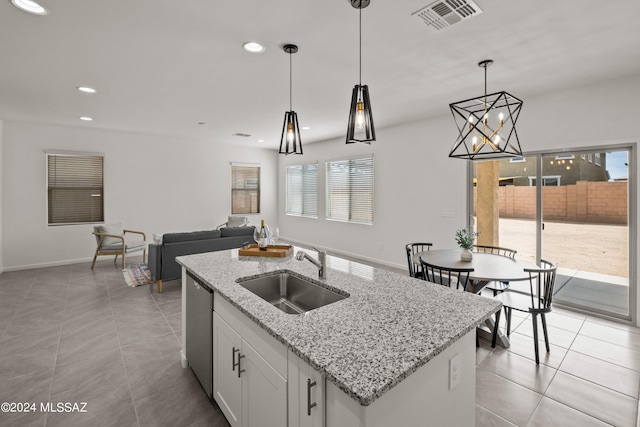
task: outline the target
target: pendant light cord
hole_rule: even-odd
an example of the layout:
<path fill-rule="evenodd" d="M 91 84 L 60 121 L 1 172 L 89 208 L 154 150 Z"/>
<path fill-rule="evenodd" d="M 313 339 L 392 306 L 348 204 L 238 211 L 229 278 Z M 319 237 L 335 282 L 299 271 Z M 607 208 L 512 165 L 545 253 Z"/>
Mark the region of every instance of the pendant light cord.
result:
<path fill-rule="evenodd" d="M 292 111 L 292 54 L 293 53 L 289 52 L 290 58 L 290 111 Z"/>
<path fill-rule="evenodd" d="M 486 64 L 483 66 L 484 70 L 484 112 L 486 115 L 487 109 L 487 70 L 488 64 Z"/>
<path fill-rule="evenodd" d="M 361 87 L 362 62 L 362 16 L 361 18 L 362 10 L 362 1 L 360 1 L 359 16 L 359 84 Z"/>

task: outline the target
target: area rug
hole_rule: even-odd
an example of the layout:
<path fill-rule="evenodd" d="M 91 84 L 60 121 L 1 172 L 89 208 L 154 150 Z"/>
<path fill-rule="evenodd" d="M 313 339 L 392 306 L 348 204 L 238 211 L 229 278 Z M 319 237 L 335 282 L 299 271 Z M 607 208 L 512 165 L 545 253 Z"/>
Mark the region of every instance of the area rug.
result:
<path fill-rule="evenodd" d="M 142 285 L 147 285 L 153 283 L 147 264 L 129 264 L 123 272 L 124 277 L 126 282 L 129 286 L 134 287 Z"/>

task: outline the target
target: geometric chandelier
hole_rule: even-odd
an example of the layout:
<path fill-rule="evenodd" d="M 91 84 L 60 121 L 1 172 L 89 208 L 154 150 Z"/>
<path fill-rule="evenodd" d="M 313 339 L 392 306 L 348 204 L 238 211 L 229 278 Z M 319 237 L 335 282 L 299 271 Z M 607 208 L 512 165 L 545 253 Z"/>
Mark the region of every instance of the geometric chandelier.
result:
<path fill-rule="evenodd" d="M 504 91 L 491 94 L 487 94 L 487 67 L 493 64 L 493 60 L 483 60 L 477 66 L 484 68 L 484 95 L 466 100 L 450 104 L 450 108 L 459 133 L 456 141 L 448 157 L 472 160 L 489 160 L 510 157 L 522 157 L 522 151 L 515 126 L 524 102 Z"/>

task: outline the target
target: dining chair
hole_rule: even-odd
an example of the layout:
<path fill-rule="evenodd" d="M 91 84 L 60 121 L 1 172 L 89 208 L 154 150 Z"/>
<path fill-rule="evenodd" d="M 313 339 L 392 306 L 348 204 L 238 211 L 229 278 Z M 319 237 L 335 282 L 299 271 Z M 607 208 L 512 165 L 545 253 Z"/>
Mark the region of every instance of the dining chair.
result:
<path fill-rule="evenodd" d="M 486 245 L 473 245 L 471 249 L 475 252 L 494 254 L 508 257 L 514 259 L 517 252 L 517 250 L 512 249 L 503 247 Z M 487 289 L 492 291 L 494 297 L 499 293 L 503 292 L 509 288 L 510 283 L 506 282 L 492 281 L 487 284 L 483 289 Z"/>
<path fill-rule="evenodd" d="M 419 252 L 429 251 L 432 246 L 432 243 L 410 243 L 405 246 L 406 250 L 409 270 L 409 275 L 412 277 L 421 278 L 423 277 L 421 269 L 417 267 L 414 261 L 414 256 Z"/>
<path fill-rule="evenodd" d="M 529 294 L 508 290 L 494 297 L 502 302 L 506 317 L 506 329 L 507 337 L 510 337 L 511 325 L 511 316 L 512 310 L 515 310 L 531 314 L 533 325 L 533 329 L 536 364 L 539 364 L 538 337 L 537 318 L 540 314 L 547 354 L 550 350 L 549 341 L 547 328 L 545 314 L 550 312 L 556 276 L 557 265 L 549 261 L 541 260 L 539 268 L 523 270 L 529 274 L 530 292 Z M 493 341 L 495 341 L 498 331 L 498 324 L 499 318 L 497 315 L 496 324 L 493 333 Z"/>
<path fill-rule="evenodd" d="M 475 270 L 472 268 L 448 268 L 434 265 L 427 262 L 421 257 L 419 259 L 422 271 L 424 275 L 423 280 L 450 287 L 455 283 L 457 289 L 461 288 L 466 291 L 467 286 L 469 283 L 469 274 Z"/>

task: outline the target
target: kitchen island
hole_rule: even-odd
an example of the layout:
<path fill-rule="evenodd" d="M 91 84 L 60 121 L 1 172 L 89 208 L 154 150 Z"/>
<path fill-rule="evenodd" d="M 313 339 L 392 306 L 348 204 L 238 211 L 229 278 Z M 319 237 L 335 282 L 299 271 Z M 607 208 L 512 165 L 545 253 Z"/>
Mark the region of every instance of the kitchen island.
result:
<path fill-rule="evenodd" d="M 238 257 L 238 249 L 176 258 L 183 267 L 183 367 L 187 364 L 186 304 L 185 291 L 192 281 L 213 291 L 213 395 L 232 425 L 252 425 L 251 418 L 263 425 L 269 425 L 267 412 L 285 411 L 272 425 L 382 426 L 387 425 L 473 425 L 475 410 L 475 328 L 501 308 L 497 301 L 335 257 L 328 256 L 326 279 L 318 279 L 318 269 L 311 263 L 290 258 Z M 238 284 L 237 280 L 265 275 L 286 270 L 312 279 L 349 297 L 299 315 L 287 314 Z M 274 369 L 264 376 L 263 386 L 274 388 L 252 400 L 253 371 L 267 372 L 263 366 Z M 247 378 L 233 394 L 241 401 L 235 409 L 224 383 L 232 380 L 230 376 Z M 228 350 L 219 350 L 228 342 Z"/>

